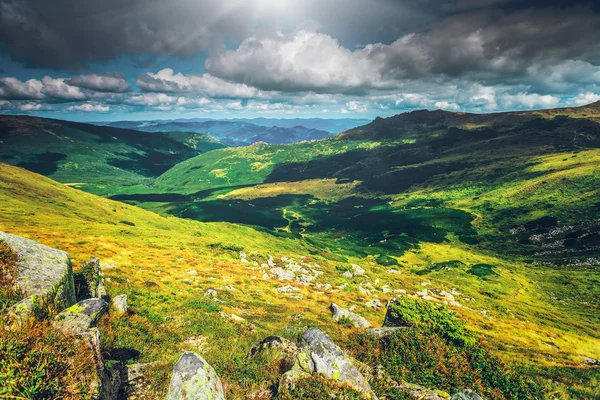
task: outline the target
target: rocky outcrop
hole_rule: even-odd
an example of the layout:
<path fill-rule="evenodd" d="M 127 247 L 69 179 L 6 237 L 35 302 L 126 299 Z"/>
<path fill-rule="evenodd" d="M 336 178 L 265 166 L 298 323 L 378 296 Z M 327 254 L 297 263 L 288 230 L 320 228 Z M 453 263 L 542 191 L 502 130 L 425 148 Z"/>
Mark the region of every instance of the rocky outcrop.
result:
<path fill-rule="evenodd" d="M 86 262 L 83 266 L 74 276 L 77 301 L 89 298 L 101 298 L 106 299 L 107 295 L 104 285 L 104 281 L 100 263 L 98 258 L 93 258 Z"/>
<path fill-rule="evenodd" d="M 270 336 L 254 344 L 249 351 L 248 356 L 250 358 L 261 356 L 273 363 L 277 365 L 279 371 L 282 373 L 289 371 L 295 363 L 298 351 L 296 344 L 280 336 Z"/>
<path fill-rule="evenodd" d="M 408 329 L 408 327 L 382 327 L 378 328 L 374 328 L 365 330 L 364 333 L 379 339 L 383 339 L 393 335 L 398 332 Z"/>
<path fill-rule="evenodd" d="M 368 398 L 377 399 L 370 386 L 362 374 L 353 364 L 353 360 L 344 353 L 342 349 L 335 344 L 331 338 L 317 328 L 310 328 L 303 335 L 301 341 L 301 348 L 297 355 L 295 363 L 291 370 L 285 373 L 281 380 L 280 386 L 283 388 L 291 386 L 299 378 L 307 377 L 313 374 L 321 374 L 335 381 L 348 384 L 356 390 L 365 394 Z"/>
<path fill-rule="evenodd" d="M 80 334 L 93 327 L 94 327 L 100 318 L 108 309 L 108 305 L 104 300 L 97 298 L 91 298 L 80 302 L 65 310 L 56 316 L 53 325 L 58 329 L 66 333 Z"/>
<path fill-rule="evenodd" d="M 18 290 L 23 293 L 25 299 L 16 305 L 8 312 L 9 324 L 12 328 L 18 328 L 26 321 L 36 319 L 36 310 L 61 311 L 75 303 L 75 292 L 71 262 L 67 253 L 40 244 L 35 241 L 6 233 L 0 231 L 0 240 L 7 244 L 18 256 L 18 274 L 15 285 Z"/>
<path fill-rule="evenodd" d="M 127 314 L 128 310 L 127 294 L 126 296 L 124 293 L 113 298 L 111 302 L 111 309 L 113 314 L 118 315 L 123 315 Z"/>
<path fill-rule="evenodd" d="M 329 307 L 332 313 L 332 319 L 335 321 L 346 320 L 351 322 L 355 327 L 364 328 L 368 328 L 373 327 L 371 323 L 363 317 L 356 314 L 333 303 Z"/>
<path fill-rule="evenodd" d="M 466 389 L 452 395 L 451 400 L 483 400 L 483 398 L 473 391 L 469 389 Z"/>
<path fill-rule="evenodd" d="M 212 367 L 200 356 L 193 352 L 185 352 L 180 358 L 174 368 L 168 392 L 166 398 L 168 400 L 224 400 L 225 398 L 221 381 Z"/>

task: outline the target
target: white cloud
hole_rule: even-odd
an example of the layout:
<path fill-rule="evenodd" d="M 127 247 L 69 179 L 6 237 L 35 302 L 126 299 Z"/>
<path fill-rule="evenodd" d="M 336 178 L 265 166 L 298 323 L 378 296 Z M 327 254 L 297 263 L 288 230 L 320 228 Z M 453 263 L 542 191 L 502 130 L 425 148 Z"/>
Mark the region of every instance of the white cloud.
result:
<path fill-rule="evenodd" d="M 455 103 L 454 103 L 446 101 L 439 101 L 434 104 L 435 108 L 445 110 L 453 111 L 457 111 L 461 108 Z"/>
<path fill-rule="evenodd" d="M 159 92 L 182 93 L 187 92 L 212 97 L 247 98 L 259 97 L 260 93 L 257 89 L 244 84 L 234 83 L 229 82 L 206 73 L 201 75 L 184 75 L 180 73 L 175 74 L 171 68 L 166 68 L 155 74 L 148 72 L 140 77 L 135 84 L 143 90 L 150 92 Z"/>
<path fill-rule="evenodd" d="M 340 45 L 336 39 L 328 35 L 306 30 L 301 30 L 291 34 L 279 34 L 268 37 L 253 36 L 244 40 L 237 49 L 209 56 L 205 65 L 208 71 L 215 75 L 238 82 L 242 82 L 266 90 L 299 91 L 350 91 L 367 87 L 382 86 L 386 85 L 381 79 L 378 69 L 369 56 L 372 47 L 351 51 Z"/>
<path fill-rule="evenodd" d="M 596 94 L 592 92 L 584 92 L 586 93 L 581 93 L 576 96 L 568 100 L 567 99 L 567 104 L 570 105 L 581 106 L 593 103 L 599 101 L 600 101 L 600 95 Z"/>
<path fill-rule="evenodd" d="M 25 99 L 40 99 L 44 96 L 41 92 L 43 86 L 42 82 L 36 79 L 31 79 L 23 82 L 13 77 L 7 77 L 3 78 L 0 78 L 0 98 L 20 100 Z"/>
<path fill-rule="evenodd" d="M 94 112 L 107 112 L 111 109 L 110 108 L 109 106 L 97 104 L 84 103 L 82 104 L 76 105 L 68 107 L 67 110 L 72 111 Z"/>
<path fill-rule="evenodd" d="M 25 103 L 20 105 L 19 106 L 19 110 L 24 111 L 36 111 L 41 109 L 42 107 L 43 106 L 39 103 Z"/>
<path fill-rule="evenodd" d="M 65 83 L 66 78 L 53 78 L 46 75 L 42 80 L 43 85 L 41 92 L 46 96 L 54 99 L 67 100 L 82 100 L 86 98 L 86 96 L 79 87 L 71 86 Z"/>
<path fill-rule="evenodd" d="M 530 94 L 521 92 L 514 95 L 506 94 L 502 96 L 503 107 L 508 109 L 513 108 L 527 108 L 531 109 L 536 108 L 554 108 L 560 103 L 560 98 L 550 95 Z"/>

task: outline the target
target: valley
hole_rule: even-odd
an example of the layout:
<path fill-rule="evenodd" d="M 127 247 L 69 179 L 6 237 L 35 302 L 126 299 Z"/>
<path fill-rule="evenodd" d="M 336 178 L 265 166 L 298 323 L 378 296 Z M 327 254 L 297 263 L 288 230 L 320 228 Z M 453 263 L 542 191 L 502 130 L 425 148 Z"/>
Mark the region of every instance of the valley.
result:
<path fill-rule="evenodd" d="M 293 340 L 308 327 L 319 327 L 354 356 L 366 362 L 373 356 L 358 349 L 360 329 L 332 321 L 328 308 L 331 302 L 352 310 L 376 326 L 383 325 L 388 300 L 409 295 L 426 304 L 446 304 L 493 355 L 542 385 L 545 398 L 598 398 L 598 370 L 584 361 L 600 359 L 599 319 L 600 189 L 600 103 L 579 108 L 483 115 L 420 110 L 376 121 L 329 138 L 292 144 L 255 143 L 244 147 L 227 147 L 200 133 L 143 132 L 22 117 L 1 117 L 0 186 L 0 229 L 69 252 L 76 272 L 91 256 L 101 259 L 109 296 L 127 294 L 132 312 L 125 318 L 106 317 L 99 321 L 104 357 L 114 362 L 150 364 L 145 374 L 152 392 L 164 395 L 172 368 L 182 351 L 196 351 L 209 361 L 223 381 L 228 398 L 253 398 L 276 387 L 278 375 L 264 370 L 260 361 L 248 361 L 245 356 L 254 342 L 274 333 Z M 451 392 L 460 388 L 448 380 L 410 373 L 411 382 Z M 490 398 L 522 398 L 516 394 L 501 394 L 483 386 L 477 389 Z M 372 383 L 380 397 L 390 388 L 380 383 Z"/>

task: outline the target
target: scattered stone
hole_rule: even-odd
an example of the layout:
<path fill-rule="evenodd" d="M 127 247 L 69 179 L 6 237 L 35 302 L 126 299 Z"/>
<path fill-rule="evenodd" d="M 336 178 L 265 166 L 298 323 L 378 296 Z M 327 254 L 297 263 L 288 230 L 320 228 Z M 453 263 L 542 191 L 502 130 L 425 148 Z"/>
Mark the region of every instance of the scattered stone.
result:
<path fill-rule="evenodd" d="M 361 276 L 365 274 L 365 270 L 359 266 L 354 264 L 351 266 L 353 274 L 356 276 Z"/>
<path fill-rule="evenodd" d="M 294 365 L 298 351 L 297 346 L 292 342 L 280 336 L 270 336 L 254 344 L 249 351 L 248 358 L 254 357 L 260 354 L 274 363 L 278 365 L 278 370 L 282 373 L 289 371 Z"/>
<path fill-rule="evenodd" d="M 292 317 L 292 319 L 303 319 L 304 317 L 304 315 L 300 313 L 296 313 L 298 314 L 294 314 Z"/>
<path fill-rule="evenodd" d="M 269 280 L 270 279 L 270 275 L 266 273 L 264 273 L 262 277 L 264 281 L 265 280 Z"/>
<path fill-rule="evenodd" d="M 374 299 L 364 304 L 368 307 L 377 310 L 381 309 L 384 305 L 383 304 L 379 299 Z"/>
<path fill-rule="evenodd" d="M 283 268 L 277 267 L 278 268 L 273 268 L 269 271 L 271 275 L 275 276 L 279 281 L 292 281 L 294 280 L 296 275 L 292 271 L 284 270 Z"/>
<path fill-rule="evenodd" d="M 346 271 L 341 275 L 347 278 L 351 278 L 353 277 L 353 273 L 349 271 Z"/>
<path fill-rule="evenodd" d="M 355 327 L 364 328 L 368 328 L 373 327 L 371 323 L 363 317 L 356 314 L 333 303 L 329 306 L 332 313 L 332 317 L 334 321 L 338 321 L 341 319 L 347 319 L 351 321 Z"/>
<path fill-rule="evenodd" d="M 285 285 L 287 286 L 280 287 L 276 289 L 278 293 L 290 293 L 298 291 L 300 291 L 300 289 L 290 285 Z"/>
<path fill-rule="evenodd" d="M 122 294 L 113 298 L 111 304 L 114 314 L 119 315 L 123 315 L 127 314 L 128 310 L 127 294 Z"/>
<path fill-rule="evenodd" d="M 80 302 L 63 311 L 55 317 L 53 324 L 56 328 L 64 332 L 77 334 L 82 333 L 90 328 L 94 327 L 100 318 L 108 309 L 108 305 L 103 299 L 95 298 L 91 298 Z"/>
<path fill-rule="evenodd" d="M 224 400 L 225 398 L 221 381 L 212 367 L 199 355 L 193 352 L 185 352 L 178 361 L 174 368 L 166 400 Z"/>
<path fill-rule="evenodd" d="M 192 275 L 197 275 L 197 271 L 195 270 L 189 270 L 188 272 L 187 270 L 187 274 Z"/>
<path fill-rule="evenodd" d="M 390 293 L 392 292 L 392 288 L 388 285 L 384 285 L 381 287 L 381 291 L 385 294 Z"/>
<path fill-rule="evenodd" d="M 321 374 L 335 381 L 349 384 L 355 389 L 370 396 L 373 399 L 377 399 L 365 378 L 353 364 L 351 359 L 332 341 L 332 339 L 317 328 L 310 328 L 303 335 L 301 339 L 301 349 L 298 353 L 294 365 L 291 370 L 285 373 L 282 378 L 280 386 L 284 388 L 292 386 L 297 379 L 312 374 Z"/>
<path fill-rule="evenodd" d="M 583 360 L 584 364 L 592 366 L 600 366 L 600 360 L 591 358 L 585 356 L 581 356 L 582 360 Z"/>
<path fill-rule="evenodd" d="M 465 389 L 452 395 L 451 400 L 483 400 L 483 398 L 481 397 L 476 393 L 469 389 Z"/>
<path fill-rule="evenodd" d="M 207 289 L 204 294 L 205 298 L 207 296 L 212 297 L 216 297 L 217 295 L 217 291 L 214 289 Z"/>
<path fill-rule="evenodd" d="M 224 289 L 228 291 L 233 291 L 237 290 L 232 286 L 230 285 L 226 285 L 225 287 L 224 285 Z"/>
<path fill-rule="evenodd" d="M 388 270 L 385 272 L 392 274 L 397 274 L 402 272 L 398 271 L 400 270 L 394 269 L 393 268 Z"/>

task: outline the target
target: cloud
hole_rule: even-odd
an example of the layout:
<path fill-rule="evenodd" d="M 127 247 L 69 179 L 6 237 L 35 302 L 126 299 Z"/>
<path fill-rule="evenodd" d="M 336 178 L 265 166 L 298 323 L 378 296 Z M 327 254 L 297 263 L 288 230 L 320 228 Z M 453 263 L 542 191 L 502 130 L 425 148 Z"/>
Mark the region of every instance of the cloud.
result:
<path fill-rule="evenodd" d="M 570 105 L 581 106 L 593 103 L 599 101 L 600 101 L 600 95 L 592 92 L 588 92 L 584 93 L 580 93 L 575 97 L 568 100 L 567 99 L 567 104 Z"/>
<path fill-rule="evenodd" d="M 19 110 L 27 112 L 32 111 L 36 111 L 41 109 L 42 107 L 43 106 L 39 103 L 25 103 L 18 106 Z"/>
<path fill-rule="evenodd" d="M 258 90 L 245 84 L 231 83 L 206 73 L 201 75 L 184 75 L 180 73 L 175 74 L 173 70 L 169 68 L 165 68 L 155 74 L 149 72 L 139 77 L 136 84 L 141 89 L 149 92 L 192 93 L 212 97 L 237 98 L 250 98 L 259 96 L 260 94 Z"/>
<path fill-rule="evenodd" d="M 559 104 L 560 98 L 550 95 L 544 95 L 524 93 L 521 92 L 514 95 L 505 94 L 502 98 L 503 108 L 509 109 L 520 108 L 526 108 L 530 109 L 539 108 L 554 108 Z"/>
<path fill-rule="evenodd" d="M 446 101 L 439 101 L 434 104 L 435 108 L 445 110 L 453 111 L 457 111 L 461 108 L 455 103 L 454 103 Z"/>
<path fill-rule="evenodd" d="M 109 106 L 97 104 L 84 103 L 82 104 L 76 105 L 68 107 L 67 110 L 72 111 L 94 112 L 106 112 L 110 111 L 110 107 Z"/>
<path fill-rule="evenodd" d="M 117 93 L 122 93 L 128 91 L 130 86 L 125 80 L 125 76 L 120 73 L 116 74 L 96 74 L 78 75 L 66 81 L 67 84 L 81 88 L 102 92 Z"/>
<path fill-rule="evenodd" d="M 0 98 L 5 99 L 17 100 L 36 99 L 40 99 L 44 97 L 41 91 L 43 87 L 42 82 L 36 79 L 31 79 L 27 81 L 23 82 L 13 77 L 7 77 L 3 78 L 0 78 Z"/>

